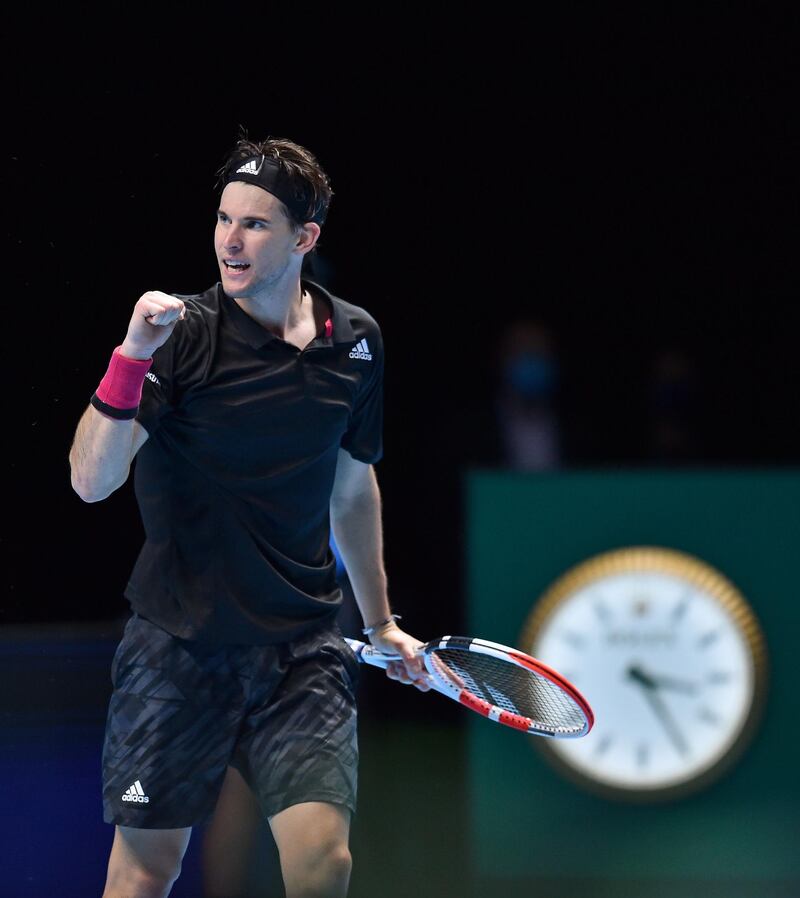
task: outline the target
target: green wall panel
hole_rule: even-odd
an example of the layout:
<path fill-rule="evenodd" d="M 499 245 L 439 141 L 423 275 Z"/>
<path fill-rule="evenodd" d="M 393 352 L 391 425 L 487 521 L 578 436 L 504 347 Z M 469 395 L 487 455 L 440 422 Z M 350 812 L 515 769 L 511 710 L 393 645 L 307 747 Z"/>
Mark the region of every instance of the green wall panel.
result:
<path fill-rule="evenodd" d="M 537 750 L 536 740 L 479 720 L 471 721 L 469 742 L 472 850 L 477 873 L 524 882 L 582 878 L 578 893 L 594 882 L 637 882 L 636 894 L 643 894 L 641 882 L 753 883 L 753 895 L 771 885 L 800 896 L 800 795 L 797 681 L 800 625 L 800 470 L 600 471 L 535 474 L 473 471 L 466 475 L 468 618 L 470 633 L 515 646 L 533 605 L 551 583 L 576 564 L 607 550 L 640 545 L 664 546 L 697 556 L 723 572 L 742 592 L 760 620 L 766 640 L 770 673 L 765 715 L 751 745 L 733 769 L 706 790 L 667 804 L 639 806 L 598 798 L 563 778 Z"/>

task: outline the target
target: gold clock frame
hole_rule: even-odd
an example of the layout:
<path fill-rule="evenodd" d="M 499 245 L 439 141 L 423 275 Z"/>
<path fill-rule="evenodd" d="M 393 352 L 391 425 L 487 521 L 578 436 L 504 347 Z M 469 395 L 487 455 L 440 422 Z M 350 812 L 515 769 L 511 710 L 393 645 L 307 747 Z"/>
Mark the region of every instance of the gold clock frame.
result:
<path fill-rule="evenodd" d="M 746 598 L 725 575 L 708 563 L 686 552 L 659 546 L 630 546 L 604 552 L 576 564 L 550 585 L 536 602 L 521 630 L 519 648 L 529 653 L 536 637 L 552 614 L 568 597 L 596 579 L 622 573 L 657 572 L 679 577 L 705 591 L 730 615 L 743 637 L 753 664 L 753 693 L 748 714 L 729 749 L 717 761 L 685 782 L 658 788 L 629 788 L 603 783 L 576 769 L 561 757 L 547 740 L 529 740 L 555 769 L 576 785 L 604 798 L 631 803 L 652 803 L 680 799 L 702 790 L 718 780 L 735 765 L 751 742 L 764 714 L 769 676 L 766 643 L 760 623 Z"/>

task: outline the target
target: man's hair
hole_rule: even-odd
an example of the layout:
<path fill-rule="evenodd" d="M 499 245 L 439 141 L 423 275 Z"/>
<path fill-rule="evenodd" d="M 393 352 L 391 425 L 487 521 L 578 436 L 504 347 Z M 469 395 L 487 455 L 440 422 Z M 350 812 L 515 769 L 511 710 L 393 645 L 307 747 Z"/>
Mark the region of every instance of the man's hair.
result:
<path fill-rule="evenodd" d="M 304 214 L 298 215 L 297 210 L 291 210 L 282 202 L 284 212 L 294 228 L 298 228 L 307 222 L 313 221 L 321 225 L 325 220 L 333 193 L 328 177 L 313 154 L 307 149 L 288 139 L 268 137 L 262 141 L 252 141 L 242 129 L 234 148 L 228 155 L 223 165 L 218 172 L 220 188 L 224 187 L 226 172 L 232 169 L 234 164 L 261 155 L 278 163 L 295 189 L 296 194 L 304 199 Z"/>

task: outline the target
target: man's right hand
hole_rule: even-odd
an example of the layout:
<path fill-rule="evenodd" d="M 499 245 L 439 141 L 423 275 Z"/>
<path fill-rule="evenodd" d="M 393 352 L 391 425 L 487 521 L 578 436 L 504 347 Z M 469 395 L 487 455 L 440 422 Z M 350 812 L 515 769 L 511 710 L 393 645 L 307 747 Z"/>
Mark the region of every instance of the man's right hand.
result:
<path fill-rule="evenodd" d="M 120 352 L 123 356 L 134 359 L 150 359 L 154 352 L 168 340 L 178 321 L 183 320 L 185 316 L 185 306 L 182 300 L 160 291 L 148 291 L 141 296 L 135 305 L 126 336 L 120 348 Z"/>

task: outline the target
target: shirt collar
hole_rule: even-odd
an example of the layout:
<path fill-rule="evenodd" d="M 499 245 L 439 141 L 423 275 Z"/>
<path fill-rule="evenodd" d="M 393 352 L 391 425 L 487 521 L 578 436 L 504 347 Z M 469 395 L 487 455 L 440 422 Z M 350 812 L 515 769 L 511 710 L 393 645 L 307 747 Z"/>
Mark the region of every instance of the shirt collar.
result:
<path fill-rule="evenodd" d="M 340 301 L 316 282 L 302 279 L 301 284 L 303 288 L 316 293 L 324 298 L 332 309 L 333 331 L 331 337 L 319 336 L 309 345 L 330 346 L 341 343 L 352 343 L 355 337 L 351 322 Z M 225 294 L 220 283 L 217 284 L 221 299 L 236 325 L 249 344 L 258 350 L 277 338 L 255 321 L 229 296 Z"/>

